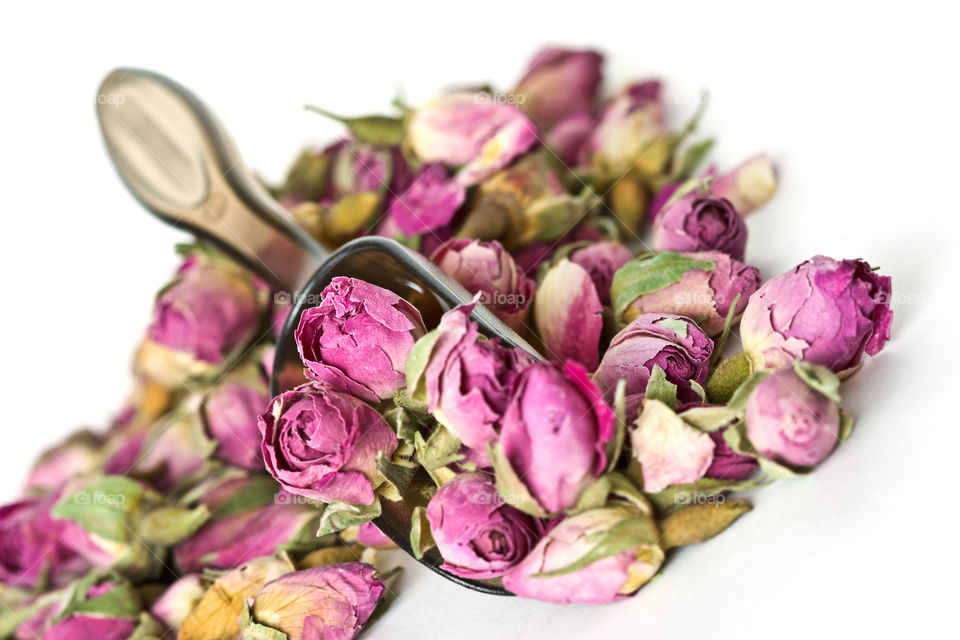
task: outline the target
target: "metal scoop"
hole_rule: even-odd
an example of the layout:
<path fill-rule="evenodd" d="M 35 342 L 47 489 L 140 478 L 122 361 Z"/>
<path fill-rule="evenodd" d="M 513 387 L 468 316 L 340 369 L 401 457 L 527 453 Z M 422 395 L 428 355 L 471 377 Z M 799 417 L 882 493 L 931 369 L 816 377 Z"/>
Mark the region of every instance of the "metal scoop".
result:
<path fill-rule="evenodd" d="M 278 341 L 271 385 L 274 396 L 284 391 L 284 373 L 302 370 L 293 335 L 302 312 L 335 276 L 356 277 L 386 288 L 411 301 L 419 309 L 428 327 L 435 326 L 444 311 L 472 300 L 472 295 L 421 255 L 388 238 L 370 236 L 354 240 L 330 253 L 299 227 L 281 205 L 273 200 L 245 168 L 232 140 L 213 113 L 190 92 L 164 76 L 149 71 L 119 68 L 107 75 L 97 95 L 97 114 L 106 146 L 122 180 L 137 199 L 161 220 L 208 240 L 279 289 L 293 294 L 294 307 Z M 382 514 L 374 523 L 403 550 L 412 555 L 410 540 L 412 513 L 416 506 L 426 506 L 430 477 L 421 469 L 398 503 L 382 499 Z M 521 348 L 540 358 L 533 348 L 482 305 L 477 305 L 472 316 L 486 335 Z M 468 580 L 441 569 L 442 558 L 434 547 L 418 561 L 442 576 L 468 588 L 492 594 L 509 595 L 496 580 Z"/>

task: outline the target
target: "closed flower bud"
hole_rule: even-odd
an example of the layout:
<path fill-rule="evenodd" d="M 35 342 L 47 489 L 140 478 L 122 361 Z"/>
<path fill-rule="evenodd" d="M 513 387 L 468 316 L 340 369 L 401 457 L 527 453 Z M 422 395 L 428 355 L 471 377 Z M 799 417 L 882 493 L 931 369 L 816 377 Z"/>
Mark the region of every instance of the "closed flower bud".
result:
<path fill-rule="evenodd" d="M 505 503 L 496 491 L 492 477 L 481 473 L 464 473 L 445 483 L 431 499 L 426 512 L 432 536 L 444 560 L 443 569 L 461 577 L 475 579 L 491 578 L 501 575 L 523 559 L 538 541 L 541 534 L 541 524 L 530 516 Z"/>
<path fill-rule="evenodd" d="M 394 199 L 389 209 L 389 216 L 401 232 L 407 235 L 411 235 L 434 231 L 443 227 L 452 221 L 457 211 L 466 199 L 466 190 L 454 181 L 449 179 L 444 168 L 438 164 L 429 164 L 420 168 L 413 178 L 408 188 Z"/>
<path fill-rule="evenodd" d="M 721 198 L 693 192 L 684 196 L 658 214 L 653 225 L 653 239 L 655 248 L 659 251 L 693 252 L 714 250 L 725 253 L 737 260 L 743 260 L 747 238 L 747 227 L 742 217 L 728 200 Z"/>
<path fill-rule="evenodd" d="M 259 367 L 254 366 L 227 376 L 208 392 L 203 403 L 202 413 L 208 433 L 216 442 L 215 456 L 231 464 L 246 469 L 263 470 L 263 462 L 260 452 L 260 434 L 257 417 L 266 409 L 270 402 L 267 382 L 259 371 Z"/>
<path fill-rule="evenodd" d="M 168 586 L 150 608 L 151 614 L 164 625 L 166 629 L 174 632 L 178 631 L 183 622 L 207 591 L 199 573 L 190 573 L 178 579 Z"/>
<path fill-rule="evenodd" d="M 570 261 L 585 269 L 594 283 L 601 302 L 608 306 L 611 302 L 610 292 L 615 272 L 634 258 L 632 252 L 620 243 L 611 241 L 591 243 L 584 247 L 573 251 L 569 256 Z"/>
<path fill-rule="evenodd" d="M 797 359 L 824 366 L 838 373 L 858 367 L 864 353 L 876 355 L 889 338 L 892 313 L 890 308 L 891 282 L 890 277 L 878 275 L 864 260 L 836 260 L 823 256 L 816 256 L 763 285 L 750 299 L 741 321 L 741 337 L 744 348 L 756 369 L 778 369 L 788 367 Z"/>
<path fill-rule="evenodd" d="M 544 130 L 548 130 L 573 113 L 591 110 L 595 104 L 602 79 L 603 55 L 593 50 L 573 50 L 558 48 L 548 48 L 538 52 L 514 91 L 520 107 Z"/>
<path fill-rule="evenodd" d="M 357 279 L 337 277 L 323 290 L 320 305 L 304 310 L 295 336 L 299 352 L 310 377 L 327 385 L 372 402 L 391 398 L 396 391 L 404 386 L 406 360 L 413 343 L 426 332 L 420 314 L 415 307 L 392 292 Z"/>
<path fill-rule="evenodd" d="M 661 401 L 646 400 L 638 418 L 630 433 L 631 448 L 634 456 L 640 463 L 643 477 L 643 488 L 646 493 L 657 493 L 671 485 L 693 483 L 705 475 L 713 460 L 715 445 L 709 434 L 701 431 L 688 424 Z"/>
<path fill-rule="evenodd" d="M 599 344 L 603 328 L 602 305 L 595 285 L 586 269 L 568 259 L 562 259 L 547 272 L 540 283 L 535 302 L 535 318 L 537 330 L 542 340 L 548 356 L 553 361 L 561 363 L 569 359 L 580 363 L 589 371 L 594 371 L 599 363 Z"/>
<path fill-rule="evenodd" d="M 763 205 L 773 197 L 778 187 L 778 176 L 775 168 L 766 154 L 760 154 L 747 160 L 734 169 L 718 176 L 710 184 L 710 189 L 714 194 L 731 202 L 736 210 L 742 215 L 746 215 Z"/>
<path fill-rule="evenodd" d="M 82 430 L 71 435 L 61 443 L 44 452 L 35 463 L 27 480 L 26 487 L 27 491 L 56 491 L 67 481 L 95 470 L 101 462 L 103 437 L 88 430 Z"/>

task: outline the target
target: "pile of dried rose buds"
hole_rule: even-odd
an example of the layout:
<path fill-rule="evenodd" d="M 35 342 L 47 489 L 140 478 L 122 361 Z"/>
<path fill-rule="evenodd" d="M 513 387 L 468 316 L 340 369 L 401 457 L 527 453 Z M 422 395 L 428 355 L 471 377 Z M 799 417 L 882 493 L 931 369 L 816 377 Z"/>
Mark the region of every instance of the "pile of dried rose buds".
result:
<path fill-rule="evenodd" d="M 766 155 L 756 155 L 730 171 L 700 167 L 712 141 L 693 139 L 697 119 L 673 125 L 659 81 L 638 82 L 601 101 L 601 54 L 546 48 L 509 93 L 484 88 L 447 93 L 399 115 L 341 118 L 351 136 L 299 157 L 275 195 L 315 239 L 331 248 L 368 233 L 389 236 L 422 253 L 476 296 L 473 303 L 446 311 L 436 326 L 427 326 L 415 301 L 356 278 L 337 277 L 293 323 L 304 374 L 280 381 L 281 395 L 270 399 L 271 352 L 291 307 L 289 299 L 208 246 L 188 246 L 176 277 L 158 295 L 154 317 L 135 360 L 136 386 L 123 412 L 105 432 L 80 431 L 39 458 L 20 500 L 0 508 L 0 637 L 115 640 L 173 637 L 189 640 L 352 638 L 380 608 L 391 588 L 374 566 L 376 549 L 393 545 L 372 523 L 386 501 L 400 500 L 412 476 L 428 475 L 429 501 L 415 510 L 409 541 L 415 555 L 440 552 L 445 571 L 463 578 L 492 582 L 517 595 L 555 602 L 608 602 L 628 597 L 657 574 L 673 548 L 709 540 L 751 508 L 739 494 L 780 478 L 809 473 L 851 433 L 852 420 L 840 410 L 840 383 L 889 339 L 891 282 L 861 260 L 815 256 L 770 281 L 744 262 L 748 229 L 744 217 L 774 196 L 778 176 Z M 482 303 L 539 351 L 535 355 L 484 336 L 470 313 Z"/>

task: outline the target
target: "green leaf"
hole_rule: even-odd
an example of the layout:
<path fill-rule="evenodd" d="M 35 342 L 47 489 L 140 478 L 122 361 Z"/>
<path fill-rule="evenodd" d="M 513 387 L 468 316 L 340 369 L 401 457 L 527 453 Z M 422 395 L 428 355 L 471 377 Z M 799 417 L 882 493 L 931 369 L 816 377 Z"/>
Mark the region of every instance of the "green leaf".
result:
<path fill-rule="evenodd" d="M 707 401 L 706 392 L 703 386 L 699 384 L 696 380 L 689 380 L 691 390 L 693 390 L 699 398 L 699 402 L 703 403 Z"/>
<path fill-rule="evenodd" d="M 398 495 L 402 495 L 410 484 L 419 465 L 415 462 L 415 446 L 402 440 L 396 451 L 388 458 L 384 456 L 382 451 L 378 452 L 377 459 L 377 469 L 394 489 Z"/>
<path fill-rule="evenodd" d="M 660 366 L 655 364 L 645 390 L 645 399 L 650 400 L 658 400 L 674 410 L 677 405 L 677 385 L 674 384 L 667 380 L 665 372 Z"/>
<path fill-rule="evenodd" d="M 504 501 L 522 511 L 539 518 L 546 518 L 550 516 L 530 493 L 528 489 L 507 460 L 500 442 L 488 443 L 488 452 L 495 474 L 497 492 Z"/>
<path fill-rule="evenodd" d="M 727 314 L 721 334 L 715 342 L 714 349 L 711 358 L 711 366 L 714 366 L 721 358 L 733 326 L 737 306 L 742 293 L 737 293 L 730 306 Z"/>
<path fill-rule="evenodd" d="M 679 338 L 686 338 L 688 331 L 688 323 L 682 319 L 676 318 L 663 318 L 655 322 L 655 324 L 666 327 L 675 333 Z"/>
<path fill-rule="evenodd" d="M 812 388 L 836 403 L 840 404 L 840 396 L 839 392 L 840 384 L 839 378 L 830 370 L 820 365 L 802 361 L 795 361 L 793 365 L 794 370 L 801 379 Z"/>
<path fill-rule="evenodd" d="M 593 548 L 578 560 L 561 569 L 536 574 L 532 577 L 554 577 L 564 575 L 578 571 L 598 561 L 642 545 L 651 545 L 656 544 L 659 538 L 659 533 L 655 522 L 649 516 L 640 515 L 626 518 L 613 526 L 604 534 Z"/>
<path fill-rule="evenodd" d="M 379 499 L 375 499 L 371 505 L 357 505 L 335 502 L 326 505 L 321 517 L 320 524 L 316 534 L 319 537 L 338 532 L 350 527 L 360 525 L 379 517 L 381 513 L 381 507 Z"/>
<path fill-rule="evenodd" d="M 752 375 L 752 366 L 749 356 L 744 352 L 740 352 L 721 361 L 709 377 L 706 384 L 707 397 L 709 402 L 717 404 L 727 403 L 728 408 L 735 410 L 741 410 L 745 404 L 746 400 L 753 388 L 767 373 L 762 371 Z"/>
<path fill-rule="evenodd" d="M 446 467 L 463 459 L 464 455 L 460 453 L 461 441 L 443 426 L 438 426 L 426 441 L 418 431 L 414 441 L 417 459 L 438 486 L 440 486 L 452 477 L 452 473 Z"/>
<path fill-rule="evenodd" d="M 406 369 L 407 394 L 414 400 L 423 403 L 427 403 L 427 398 L 425 385 L 421 385 L 421 379 L 428 365 L 433 348 L 440 336 L 438 330 L 434 329 L 418 339 L 412 348 L 407 358 Z"/>
<path fill-rule="evenodd" d="M 736 422 L 739 418 L 739 414 L 725 407 L 707 406 L 698 406 L 686 410 L 678 415 L 688 423 L 703 432 L 712 432 L 720 430 Z"/>
<path fill-rule="evenodd" d="M 389 146 L 398 146 L 404 141 L 405 135 L 403 119 L 388 116 L 374 115 L 355 117 L 346 117 L 337 115 L 316 106 L 306 105 L 306 109 L 344 124 L 357 140 L 374 144 Z"/>
<path fill-rule="evenodd" d="M 138 508 L 144 496 L 144 488 L 134 481 L 120 476 L 107 476 L 88 487 L 60 500 L 50 512 L 53 517 L 73 520 L 89 532 L 111 541 L 124 542 L 128 540 L 130 532 L 127 523 L 128 515 Z"/>
<path fill-rule="evenodd" d="M 192 509 L 173 506 L 167 506 L 156 509 L 147 514 L 140 523 L 138 528 L 140 535 L 148 544 L 160 546 L 171 546 L 188 538 L 200 528 L 210 517 L 210 512 L 204 504 Z"/>
<path fill-rule="evenodd" d="M 140 597 L 130 584 L 122 584 L 101 595 L 91 599 L 80 598 L 70 604 L 62 613 L 58 614 L 58 618 L 63 618 L 76 613 L 91 614 L 97 617 L 135 619 L 139 618 L 142 606 Z"/>
<path fill-rule="evenodd" d="M 419 560 L 423 557 L 424 552 L 435 545 L 429 526 L 429 522 L 426 517 L 426 508 L 423 506 L 416 506 L 413 511 L 411 521 L 411 528 L 410 535 L 411 549 L 415 558 Z"/>
<path fill-rule="evenodd" d="M 684 150 L 672 168 L 671 175 L 671 182 L 685 180 L 690 177 L 705 158 L 713 146 L 715 141 L 712 138 L 708 138 L 692 144 Z"/>
<path fill-rule="evenodd" d="M 852 433 L 854 422 L 854 418 L 840 409 L 840 424 L 838 432 L 838 441 L 842 442 L 848 439 Z"/>
<path fill-rule="evenodd" d="M 620 318 L 629 305 L 640 296 L 657 291 L 680 281 L 686 272 L 694 269 L 708 271 L 715 269 L 715 264 L 711 261 L 696 260 L 670 251 L 641 256 L 629 262 L 615 272 L 611 289 L 611 296 L 615 313 Z"/>
<path fill-rule="evenodd" d="M 616 419 L 614 436 L 607 444 L 606 452 L 607 458 L 607 471 L 612 471 L 616 466 L 622 452 L 626 431 L 625 391 L 626 381 L 622 379 L 617 382 L 615 389 L 613 406 Z"/>
<path fill-rule="evenodd" d="M 219 519 L 236 514 L 251 511 L 272 504 L 275 500 L 277 494 L 280 490 L 280 486 L 272 476 L 259 474 L 251 477 L 249 482 L 243 485 L 242 490 L 236 492 L 228 498 L 211 513 L 211 518 Z"/>
<path fill-rule="evenodd" d="M 737 500 L 707 503 L 688 506 L 673 513 L 660 523 L 660 528 L 663 533 L 660 544 L 664 550 L 678 546 L 684 546 L 701 543 L 715 536 L 723 531 L 742 515 L 752 509 L 750 503 L 743 499 Z"/>

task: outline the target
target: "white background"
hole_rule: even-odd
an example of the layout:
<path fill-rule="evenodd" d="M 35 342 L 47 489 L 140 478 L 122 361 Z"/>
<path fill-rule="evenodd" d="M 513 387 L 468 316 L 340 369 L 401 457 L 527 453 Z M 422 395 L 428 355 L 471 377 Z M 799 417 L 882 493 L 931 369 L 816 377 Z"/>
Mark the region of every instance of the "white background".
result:
<path fill-rule="evenodd" d="M 725 166 L 766 148 L 781 166 L 784 186 L 774 202 L 751 217 L 747 259 L 770 278 L 814 254 L 865 258 L 894 278 L 895 318 L 892 342 L 845 386 L 845 407 L 859 419 L 853 438 L 809 478 L 780 483 L 755 494 L 756 509 L 719 538 L 673 555 L 663 575 L 632 600 L 609 606 L 561 606 L 471 593 L 412 565 L 396 587 L 402 596 L 367 638 L 688 638 L 899 636 L 957 637 L 957 460 L 960 426 L 945 408 L 956 401 L 958 216 L 957 159 L 958 101 L 956 20 L 933 3 L 913 2 L 891 9 L 872 2 L 857 8 L 841 3 L 609 3 L 593 1 L 573 4 L 471 3 L 317 3 L 313 6 L 272 3 L 253 8 L 170 2 L 149 9 L 140 4 L 7 3 L 0 18 L 2 229 L 0 260 L 2 363 L 2 499 L 13 499 L 35 453 L 79 425 L 101 426 L 125 399 L 131 353 L 148 320 L 153 294 L 177 263 L 171 246 L 185 237 L 147 216 L 123 189 L 101 146 L 92 108 L 98 82 L 115 65 L 141 66 L 164 72 L 199 93 L 231 128 L 248 163 L 275 179 L 304 142 L 329 140 L 339 129 L 300 108 L 308 101 L 342 113 L 366 113 L 386 107 L 399 86 L 413 104 L 450 84 L 489 81 L 508 89 L 538 45 L 549 41 L 598 46 L 608 53 L 608 90 L 638 75 L 664 76 L 679 119 L 703 86 L 713 98 L 701 130 L 719 137 L 714 158 Z"/>

